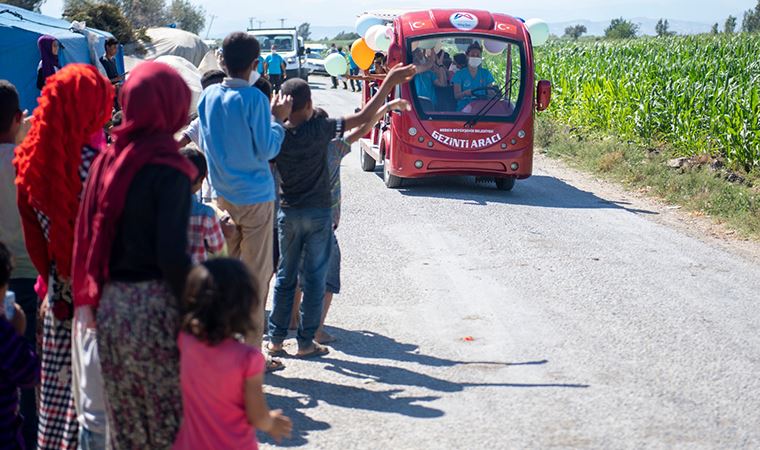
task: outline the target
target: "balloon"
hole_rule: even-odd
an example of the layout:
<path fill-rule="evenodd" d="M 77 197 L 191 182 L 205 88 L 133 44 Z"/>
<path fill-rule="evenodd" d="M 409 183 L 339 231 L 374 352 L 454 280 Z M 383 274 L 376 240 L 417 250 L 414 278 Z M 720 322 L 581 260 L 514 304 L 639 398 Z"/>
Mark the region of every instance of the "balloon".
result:
<path fill-rule="evenodd" d="M 389 49 L 391 45 L 392 41 L 385 33 L 376 35 L 375 44 L 375 51 L 386 53 Z"/>
<path fill-rule="evenodd" d="M 432 49 L 436 46 L 438 40 L 434 39 L 425 39 L 427 40 L 420 41 L 419 44 L 419 48 L 427 50 Z"/>
<path fill-rule="evenodd" d="M 328 56 L 324 61 L 325 70 L 332 76 L 337 77 L 345 75 L 348 70 L 348 65 L 346 60 L 343 56 L 338 53 L 333 53 Z"/>
<path fill-rule="evenodd" d="M 355 25 L 356 31 L 360 36 L 365 36 L 370 27 L 374 25 L 381 25 L 386 22 L 382 19 L 369 15 L 364 14 L 358 18 Z"/>
<path fill-rule="evenodd" d="M 484 39 L 484 50 L 489 53 L 494 55 L 501 54 L 507 46 L 507 43 L 501 41 L 489 39 Z"/>
<path fill-rule="evenodd" d="M 377 39 L 382 35 L 384 36 L 387 28 L 383 25 L 372 25 L 368 30 L 364 36 L 364 40 L 369 48 L 375 51 L 379 51 L 376 44 Z"/>
<path fill-rule="evenodd" d="M 548 40 L 550 32 L 548 24 L 543 20 L 533 18 L 535 19 L 530 19 L 525 22 L 525 25 L 530 33 L 533 46 L 540 46 L 546 43 Z"/>
<path fill-rule="evenodd" d="M 351 55 L 354 62 L 361 70 L 368 70 L 374 61 L 375 52 L 369 47 L 364 39 L 360 38 L 353 43 L 351 49 Z"/>

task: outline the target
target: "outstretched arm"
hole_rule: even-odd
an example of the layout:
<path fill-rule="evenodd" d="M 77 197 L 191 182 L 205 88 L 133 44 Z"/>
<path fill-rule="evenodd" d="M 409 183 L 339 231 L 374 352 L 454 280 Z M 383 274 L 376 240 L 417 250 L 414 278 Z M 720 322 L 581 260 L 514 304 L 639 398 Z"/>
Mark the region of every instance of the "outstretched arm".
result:
<path fill-rule="evenodd" d="M 414 65 L 398 65 L 392 69 L 383 82 L 377 92 L 359 113 L 345 117 L 345 128 L 349 129 L 361 127 L 368 123 L 374 123 L 373 119 L 378 110 L 383 104 L 388 96 L 396 86 L 402 83 L 410 81 L 416 75 L 416 69 Z"/>
<path fill-rule="evenodd" d="M 346 142 L 353 143 L 359 140 L 363 136 L 370 132 L 377 122 L 378 122 L 388 113 L 392 111 L 409 111 L 411 107 L 408 101 L 403 99 L 396 99 L 380 107 L 376 112 L 372 120 L 366 123 L 362 126 L 354 129 L 347 133 L 344 138 Z"/>

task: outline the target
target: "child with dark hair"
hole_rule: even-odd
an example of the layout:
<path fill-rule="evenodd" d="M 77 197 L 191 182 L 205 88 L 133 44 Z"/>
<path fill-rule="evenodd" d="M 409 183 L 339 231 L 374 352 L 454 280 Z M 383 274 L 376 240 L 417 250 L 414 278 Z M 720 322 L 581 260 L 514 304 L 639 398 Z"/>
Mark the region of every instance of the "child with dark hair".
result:
<path fill-rule="evenodd" d="M 206 72 L 202 75 L 201 82 L 202 89 L 204 90 L 212 85 L 221 83 L 226 77 L 226 73 L 222 70 L 214 69 Z"/>
<path fill-rule="evenodd" d="M 301 319 L 298 331 L 298 358 L 305 358 L 325 355 L 330 351 L 314 340 L 321 321 L 328 268 L 333 245 L 332 236 L 333 229 L 331 176 L 328 158 L 330 142 L 343 136 L 343 131 L 363 126 L 371 121 L 393 87 L 414 77 L 415 66 L 398 66 L 389 73 L 382 87 L 383 95 L 378 94 L 359 113 L 339 119 L 330 119 L 325 113 L 314 109 L 309 84 L 301 79 L 288 80 L 283 86 L 283 92 L 293 98 L 293 110 L 289 116 L 286 136 L 280 153 L 275 160 L 280 188 L 281 209 L 278 215 L 280 259 L 275 287 L 273 311 L 270 315 L 270 344 L 268 350 L 274 356 L 284 353 L 283 342 L 287 335 L 298 277 L 299 265 L 303 264 L 302 277 L 303 299 L 301 305 Z"/>
<path fill-rule="evenodd" d="M 0 203 L 2 210 L 0 217 L 0 242 L 4 242 L 14 256 L 16 266 L 10 281 L 10 288 L 15 294 L 17 303 L 23 309 L 27 319 L 28 325 L 24 336 L 29 344 L 35 346 L 39 303 L 39 299 L 34 289 L 37 273 L 26 248 L 19 211 L 16 205 L 17 191 L 15 184 L 16 171 L 13 165 L 14 153 L 19 132 L 23 125 L 24 115 L 20 108 L 19 97 L 14 85 L 4 80 L 0 80 Z M 37 427 L 37 416 L 35 392 L 34 388 L 24 388 L 21 393 L 21 413 L 24 417 L 24 436 L 28 449 L 36 445 Z"/>
<path fill-rule="evenodd" d="M 273 87 L 271 83 L 265 78 L 259 78 L 254 84 L 253 86 L 260 90 L 267 98 L 271 101 L 273 93 Z"/>
<path fill-rule="evenodd" d="M 197 264 L 206 261 L 210 255 L 218 255 L 224 253 L 225 241 L 220 223 L 213 208 L 200 202 L 197 194 L 200 190 L 207 175 L 207 160 L 199 150 L 187 147 L 180 150 L 181 154 L 187 158 L 198 169 L 198 175 L 191 186 L 192 198 L 192 203 L 188 229 L 188 242 L 189 250 L 193 263 Z"/>
<path fill-rule="evenodd" d="M 34 345 L 23 338 L 27 326 L 25 313 L 18 304 L 9 305 L 8 311 L 4 306 L 0 311 L 0 448 L 6 449 L 31 449 L 35 445 L 27 443 L 23 435 L 22 429 L 25 418 L 19 414 L 19 387 L 33 388 L 40 381 L 40 362 L 34 350 Z M 13 268 L 11 254 L 5 245 L 0 242 L 0 300 L 5 299 L 8 294 L 9 283 Z"/>
<path fill-rule="evenodd" d="M 276 94 L 271 102 L 260 90 L 250 86 L 250 78 L 258 63 L 260 48 L 256 38 L 244 32 L 235 32 L 226 37 L 223 43 L 224 64 L 229 76 L 221 84 L 211 86 L 203 92 L 198 108 L 201 127 L 200 147 L 206 152 L 211 183 L 218 196 L 218 206 L 229 214 L 238 231 L 228 242 L 230 254 L 244 261 L 253 275 L 258 289 L 259 307 L 253 312 L 259 331 L 264 329 L 264 311 L 268 290 L 268 282 L 272 274 L 272 237 L 274 206 L 274 183 L 268 162 L 279 153 L 284 136 L 283 123 L 290 113 L 293 104 L 289 97 Z M 262 334 L 251 334 L 246 339 L 251 345 L 262 347 Z M 282 365 L 271 361 L 270 368 Z"/>
<path fill-rule="evenodd" d="M 253 332 L 262 333 L 250 312 L 258 308 L 262 300 L 257 294 L 260 290 L 244 264 L 236 260 L 222 258 L 206 262 L 194 268 L 187 279 L 184 300 L 185 313 L 178 342 L 180 353 L 180 377 L 184 417 L 173 448 L 177 450 L 205 448 L 257 449 L 256 430 L 265 431 L 278 442 L 284 437 L 290 437 L 292 422 L 278 410 L 270 412 L 263 390 L 265 359 L 259 349 L 242 343 L 240 338 Z"/>

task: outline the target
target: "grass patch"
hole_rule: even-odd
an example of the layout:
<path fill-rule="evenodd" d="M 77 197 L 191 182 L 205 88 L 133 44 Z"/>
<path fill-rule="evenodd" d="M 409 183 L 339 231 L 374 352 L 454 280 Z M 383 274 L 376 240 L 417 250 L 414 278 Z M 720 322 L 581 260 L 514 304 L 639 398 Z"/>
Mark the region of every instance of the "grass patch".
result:
<path fill-rule="evenodd" d="M 711 169 L 709 164 L 685 165 L 680 168 L 669 168 L 668 161 L 680 155 L 675 149 L 666 146 L 650 147 L 638 143 L 624 142 L 611 136 L 568 127 L 548 117 L 540 116 L 536 123 L 536 145 L 549 157 L 562 159 L 579 169 L 622 183 L 628 187 L 639 190 L 698 214 L 705 214 L 730 227 L 746 237 L 760 240 L 760 176 L 757 172 L 738 174 L 745 181 L 731 182 L 727 180 L 727 172 L 721 169 Z"/>

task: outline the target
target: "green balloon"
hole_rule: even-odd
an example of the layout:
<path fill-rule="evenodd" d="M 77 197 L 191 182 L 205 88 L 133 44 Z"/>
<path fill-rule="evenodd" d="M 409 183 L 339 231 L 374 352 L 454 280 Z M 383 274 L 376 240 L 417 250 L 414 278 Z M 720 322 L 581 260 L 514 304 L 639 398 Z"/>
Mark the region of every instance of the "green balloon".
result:
<path fill-rule="evenodd" d="M 333 53 L 326 58 L 324 62 L 325 69 L 330 75 L 335 77 L 342 76 L 346 74 L 348 70 L 348 65 L 346 59 L 338 53 Z"/>

